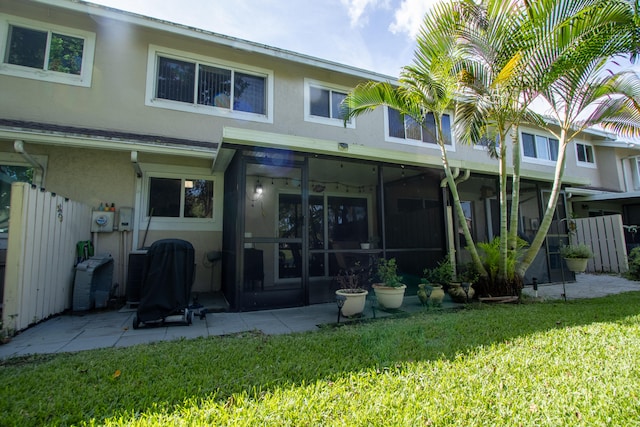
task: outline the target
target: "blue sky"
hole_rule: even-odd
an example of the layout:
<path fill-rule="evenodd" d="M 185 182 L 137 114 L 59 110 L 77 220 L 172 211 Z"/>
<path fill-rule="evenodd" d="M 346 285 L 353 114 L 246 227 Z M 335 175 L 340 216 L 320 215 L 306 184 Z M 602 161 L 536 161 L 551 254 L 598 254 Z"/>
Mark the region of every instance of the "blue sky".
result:
<path fill-rule="evenodd" d="M 415 45 L 415 37 L 425 12 L 437 0 L 179 0 L 88 0 L 94 3 L 142 14 L 251 41 L 377 72 L 394 77 L 398 76 L 401 67 L 412 62 Z"/>

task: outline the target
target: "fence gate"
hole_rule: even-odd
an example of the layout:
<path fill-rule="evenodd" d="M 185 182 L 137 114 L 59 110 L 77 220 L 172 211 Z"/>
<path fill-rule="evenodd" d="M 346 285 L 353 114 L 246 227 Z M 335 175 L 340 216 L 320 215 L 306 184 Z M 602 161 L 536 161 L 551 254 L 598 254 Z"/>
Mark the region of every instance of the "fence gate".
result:
<path fill-rule="evenodd" d="M 620 214 L 587 218 L 574 219 L 570 220 L 575 224 L 575 233 L 569 236 L 573 243 L 583 243 L 591 247 L 594 253 L 594 258 L 589 261 L 586 271 L 592 273 L 606 272 L 619 273 L 628 271 L 628 261 L 622 219 Z"/>
<path fill-rule="evenodd" d="M 11 196 L 10 219 L 8 238 L 4 293 L 2 312 L 2 328 L 12 332 L 20 331 L 31 325 L 70 308 L 73 288 L 76 242 L 90 238 L 91 208 L 26 183 L 12 183 Z"/>

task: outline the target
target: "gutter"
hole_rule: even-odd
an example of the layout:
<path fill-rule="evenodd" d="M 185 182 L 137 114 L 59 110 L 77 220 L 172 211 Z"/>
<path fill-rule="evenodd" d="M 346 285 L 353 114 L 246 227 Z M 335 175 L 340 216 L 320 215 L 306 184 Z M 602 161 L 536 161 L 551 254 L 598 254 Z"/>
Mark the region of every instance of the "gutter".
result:
<path fill-rule="evenodd" d="M 21 154 L 24 159 L 32 166 L 40 171 L 40 175 L 42 178 L 41 186 L 44 186 L 44 182 L 45 170 L 43 166 L 32 156 L 25 150 L 24 146 L 24 142 L 21 140 L 14 140 L 14 149 L 17 153 Z"/>

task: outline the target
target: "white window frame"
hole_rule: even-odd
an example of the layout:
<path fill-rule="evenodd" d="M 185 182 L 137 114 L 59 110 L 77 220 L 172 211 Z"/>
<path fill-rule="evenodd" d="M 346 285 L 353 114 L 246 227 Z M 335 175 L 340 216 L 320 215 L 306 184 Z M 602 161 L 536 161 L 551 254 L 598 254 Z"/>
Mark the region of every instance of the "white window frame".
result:
<path fill-rule="evenodd" d="M 95 50 L 95 43 L 96 37 L 95 33 L 36 21 L 4 14 L 0 14 L 0 59 L 0 74 L 49 82 L 85 87 L 91 87 L 92 74 Z M 55 71 L 34 68 L 13 64 L 6 63 L 9 35 L 9 30 L 12 25 L 48 33 L 45 62 L 46 67 L 52 33 L 84 39 L 81 70 L 80 75 L 71 74 Z"/>
<path fill-rule="evenodd" d="M 403 144 L 430 149 L 435 149 L 439 151 L 441 147 L 436 143 L 430 143 L 422 141 L 422 139 L 418 140 L 409 138 L 403 138 L 393 137 L 389 135 L 390 130 L 389 119 L 389 107 L 385 107 L 384 112 L 384 123 L 385 141 L 387 142 Z M 445 145 L 446 151 L 455 152 L 456 150 L 456 145 L 455 136 L 453 131 L 454 127 L 454 117 L 452 112 L 445 112 L 443 115 L 449 116 L 451 132 L 450 135 L 451 145 Z M 406 134 L 406 122 L 405 124 L 405 136 Z M 421 134 L 422 136 L 422 129 Z"/>
<path fill-rule="evenodd" d="M 345 94 L 347 94 L 353 89 L 343 86 L 335 85 L 320 81 L 306 78 L 304 80 L 304 121 L 341 127 L 345 127 L 345 124 L 343 120 L 330 117 L 325 117 L 312 115 L 310 111 L 311 109 L 311 87 L 329 91 L 331 95 L 333 91 Z M 346 123 L 346 127 L 352 129 L 356 128 L 355 119 L 351 119 Z"/>
<path fill-rule="evenodd" d="M 640 190 L 640 156 L 630 157 L 631 178 L 632 188 L 635 191 Z M 629 189 L 624 189 L 627 191 Z"/>
<path fill-rule="evenodd" d="M 145 104 L 148 106 L 193 113 L 265 123 L 273 123 L 274 72 L 270 70 L 185 52 L 150 44 L 148 53 Z M 227 69 L 258 76 L 265 78 L 265 102 L 266 114 L 259 114 L 211 106 L 198 104 L 195 98 L 193 104 L 184 102 L 156 98 L 157 77 L 159 57 L 161 57 L 194 63 L 196 66 L 203 65 Z"/>
<path fill-rule="evenodd" d="M 533 135 L 536 146 L 537 151 L 538 144 L 543 137 L 546 141 L 546 152 L 550 154 L 549 139 L 558 139 L 554 136 L 549 134 L 545 134 L 540 132 L 529 129 L 520 129 L 520 155 L 523 162 L 545 165 L 554 166 L 557 162 L 557 160 L 554 160 L 537 157 L 533 157 L 525 156 L 524 151 L 523 134 Z M 560 145 L 560 142 L 557 143 Z M 560 147 L 557 148 L 560 150 Z"/>
<path fill-rule="evenodd" d="M 578 166 L 592 168 L 597 168 L 596 164 L 595 153 L 594 145 L 583 142 L 576 141 L 575 143 L 576 163 Z M 579 160 L 579 147 L 580 145 L 584 147 L 586 157 L 586 151 L 589 150 L 591 151 L 591 155 L 593 162 Z"/>
<path fill-rule="evenodd" d="M 136 200 L 136 209 L 138 213 L 138 224 L 141 229 L 159 230 L 194 231 L 221 231 L 222 206 L 224 190 L 223 185 L 223 177 L 216 173 L 212 173 L 205 168 L 182 167 L 156 164 L 140 164 L 143 175 L 138 184 Z M 149 202 L 150 178 L 189 179 L 200 179 L 213 181 L 213 207 L 212 218 L 157 217 L 149 218 Z M 183 192 L 181 198 L 181 208 L 184 201 Z"/>

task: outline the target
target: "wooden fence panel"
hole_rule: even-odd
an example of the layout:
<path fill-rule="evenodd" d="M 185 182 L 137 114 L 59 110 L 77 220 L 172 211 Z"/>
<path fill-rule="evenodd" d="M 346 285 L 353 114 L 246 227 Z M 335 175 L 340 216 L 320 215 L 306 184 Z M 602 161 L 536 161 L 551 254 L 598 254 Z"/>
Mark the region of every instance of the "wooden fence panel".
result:
<path fill-rule="evenodd" d="M 5 288 L 2 314 L 3 328 L 14 331 L 18 331 L 58 313 L 71 308 L 76 256 L 76 242 L 90 239 L 91 208 L 90 207 L 24 183 L 13 183 L 12 187 L 10 219 L 5 277 Z"/>
<path fill-rule="evenodd" d="M 589 261 L 587 268 L 587 272 L 610 272 L 621 273 L 628 270 L 628 262 L 621 215 L 610 215 L 590 218 L 571 219 L 575 226 L 575 232 L 571 238 L 573 243 L 583 243 L 591 247 L 594 253 L 594 258 Z"/>

